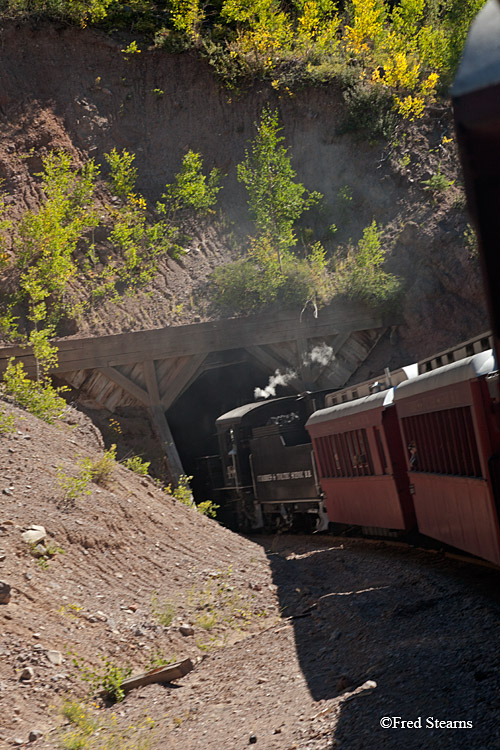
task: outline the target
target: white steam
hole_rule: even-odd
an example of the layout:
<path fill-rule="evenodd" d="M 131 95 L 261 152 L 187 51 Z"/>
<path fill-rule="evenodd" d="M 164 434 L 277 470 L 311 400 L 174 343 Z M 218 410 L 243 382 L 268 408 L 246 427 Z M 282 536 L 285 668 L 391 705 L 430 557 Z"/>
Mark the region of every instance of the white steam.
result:
<path fill-rule="evenodd" d="M 325 343 L 316 346 L 304 357 L 303 364 L 305 366 L 313 364 L 318 364 L 322 366 L 327 366 L 334 358 L 333 348 Z"/>
<path fill-rule="evenodd" d="M 276 388 L 279 386 L 286 386 L 293 381 L 297 379 L 297 374 L 291 370 L 287 370 L 282 374 L 278 368 L 270 378 L 268 385 L 262 389 L 258 387 L 254 390 L 254 399 L 263 398 L 267 398 L 276 396 Z"/>

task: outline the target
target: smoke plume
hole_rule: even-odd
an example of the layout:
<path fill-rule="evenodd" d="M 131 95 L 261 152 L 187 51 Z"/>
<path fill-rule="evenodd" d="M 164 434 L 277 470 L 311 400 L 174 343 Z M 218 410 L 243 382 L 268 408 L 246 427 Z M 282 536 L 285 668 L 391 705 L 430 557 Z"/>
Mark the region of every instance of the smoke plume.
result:
<path fill-rule="evenodd" d="M 279 386 L 286 386 L 293 381 L 297 379 L 297 374 L 291 370 L 287 370 L 282 374 L 278 368 L 270 378 L 268 385 L 262 389 L 258 387 L 254 390 L 254 399 L 263 398 L 267 398 L 276 396 L 276 388 Z"/>
<path fill-rule="evenodd" d="M 328 365 L 334 357 L 333 348 L 325 343 L 323 343 L 314 347 L 305 357 L 303 363 L 306 366 L 312 364 L 318 364 L 322 366 Z"/>

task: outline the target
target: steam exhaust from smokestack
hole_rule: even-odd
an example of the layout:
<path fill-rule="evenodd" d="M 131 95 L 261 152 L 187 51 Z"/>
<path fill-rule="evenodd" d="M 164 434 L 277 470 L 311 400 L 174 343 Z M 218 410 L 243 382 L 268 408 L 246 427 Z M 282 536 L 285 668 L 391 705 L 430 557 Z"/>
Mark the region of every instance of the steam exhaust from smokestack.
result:
<path fill-rule="evenodd" d="M 276 396 L 276 388 L 279 386 L 286 387 L 294 381 L 300 381 L 300 376 L 294 371 L 289 368 L 283 373 L 278 368 L 270 378 L 268 385 L 264 388 L 254 388 L 254 399 L 265 399 Z M 314 346 L 302 359 L 302 367 L 309 367 L 315 364 L 325 368 L 329 364 L 334 361 L 335 357 L 333 348 L 324 342 L 319 345 Z"/>
<path fill-rule="evenodd" d="M 264 398 L 265 399 L 276 396 L 276 389 L 279 385 L 285 387 L 298 378 L 297 373 L 291 370 L 287 370 L 282 374 L 278 368 L 270 378 L 268 385 L 262 389 L 258 387 L 254 390 L 254 399 Z"/>

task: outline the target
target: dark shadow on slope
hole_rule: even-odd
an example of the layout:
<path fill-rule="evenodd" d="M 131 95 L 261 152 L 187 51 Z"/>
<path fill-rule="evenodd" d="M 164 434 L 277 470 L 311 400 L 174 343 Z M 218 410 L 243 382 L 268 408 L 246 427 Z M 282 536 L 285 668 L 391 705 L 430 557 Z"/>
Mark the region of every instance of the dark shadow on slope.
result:
<path fill-rule="evenodd" d="M 454 562 L 424 552 L 321 537 L 316 537 L 316 551 L 308 554 L 313 545 L 303 537 L 281 537 L 256 539 L 267 549 L 284 617 L 292 616 L 298 659 L 313 698 L 317 701 L 340 698 L 340 715 L 328 747 L 347 750 L 419 748 L 462 748 L 482 750 L 500 749 L 500 651 L 497 647 L 498 626 L 500 622 L 499 572 Z M 394 716 L 423 723 L 421 729 L 381 729 L 380 719 Z M 435 720 L 472 722 L 472 729 L 435 728 Z M 377 682 L 376 689 L 351 696 L 353 690 L 369 680 Z"/>

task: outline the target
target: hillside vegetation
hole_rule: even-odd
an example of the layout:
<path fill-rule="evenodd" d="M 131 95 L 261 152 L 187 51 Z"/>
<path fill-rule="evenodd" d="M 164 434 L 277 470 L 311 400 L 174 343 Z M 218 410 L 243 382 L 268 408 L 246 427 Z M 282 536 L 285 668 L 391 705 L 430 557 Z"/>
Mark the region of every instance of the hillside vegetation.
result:
<path fill-rule="evenodd" d="M 14 136 L 16 153 L 2 156 L 0 218 L 2 295 L 0 325 L 4 339 L 29 341 L 40 355 L 42 378 L 52 336 L 147 327 L 143 311 L 153 308 L 155 325 L 284 306 L 317 311 L 334 296 L 349 295 L 390 310 L 408 324 L 415 313 L 409 288 L 422 284 L 422 273 L 443 274 L 427 295 L 435 297 L 436 285 L 467 297 L 465 318 L 457 317 L 453 339 L 470 335 L 479 326 L 469 298 L 477 289 L 473 234 L 463 214 L 464 199 L 457 172 L 455 145 L 442 95 L 454 72 L 470 20 L 482 3 L 362 0 L 335 4 L 326 0 L 283 4 L 270 0 L 254 3 L 142 2 L 21 2 L 0 2 L 8 40 L 24 33 L 38 41 L 28 49 L 38 60 L 23 76 L 6 71 L 6 113 L 16 86 L 27 87 L 19 102 L 35 100 L 54 132 L 40 137 L 33 123 L 28 137 L 10 129 L 9 114 L 4 117 L 4 137 Z M 196 124 L 197 90 L 189 76 L 200 74 L 209 122 Z M 455 243 L 452 262 L 434 251 L 444 238 Z M 69 43 L 78 47 L 66 72 L 60 63 Z M 35 81 L 45 56 L 51 74 Z M 57 117 L 64 121 L 64 138 L 54 135 Z M 470 281 L 463 292 L 456 273 L 465 272 Z M 91 47 L 94 55 L 83 80 L 86 54 Z M 107 43 L 86 25 L 110 33 Z M 421 259 L 419 247 L 429 247 L 429 258 Z M 180 119 L 182 109 L 187 111 L 188 129 Z M 229 121 L 229 138 L 218 137 Z"/>
<path fill-rule="evenodd" d="M 147 0 L 92 0 L 88 3 L 76 0 L 1 0 L 0 9 L 5 18 L 45 17 L 83 26 L 90 24 L 109 31 L 122 30 L 137 34 L 146 42 L 173 52 L 195 49 L 205 56 L 226 84 L 235 86 L 245 79 L 260 76 L 271 80 L 273 88 L 278 89 L 302 82 L 317 84 L 340 79 L 347 90 L 347 97 L 353 109 L 384 107 L 391 101 L 397 114 L 406 117 L 421 117 L 425 104 L 433 99 L 437 91 L 448 84 L 457 64 L 470 21 L 485 0 L 339 0 L 292 0 L 288 3 L 277 0 L 221 0 L 205 3 L 200 0 L 169 0 L 162 2 Z M 129 58 L 141 54 L 142 42 L 133 40 L 121 50 Z"/>

